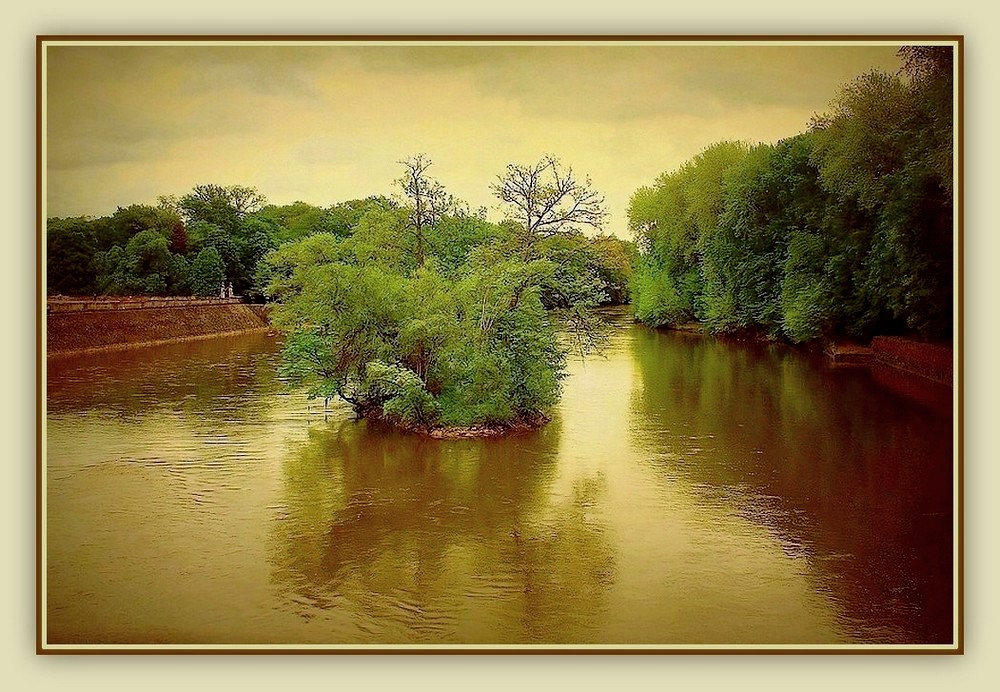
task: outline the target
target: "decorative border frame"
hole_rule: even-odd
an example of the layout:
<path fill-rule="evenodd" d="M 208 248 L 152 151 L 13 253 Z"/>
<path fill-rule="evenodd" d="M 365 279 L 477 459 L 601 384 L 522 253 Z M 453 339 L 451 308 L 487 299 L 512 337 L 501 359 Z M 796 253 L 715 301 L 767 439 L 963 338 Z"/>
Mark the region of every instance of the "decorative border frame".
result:
<path fill-rule="evenodd" d="M 36 36 L 36 138 L 35 161 L 36 214 L 35 315 L 36 364 L 35 381 L 36 408 L 35 583 L 35 650 L 38 655 L 99 654 L 512 654 L 843 654 L 868 655 L 905 654 L 963 655 L 965 651 L 965 554 L 964 396 L 965 302 L 964 287 L 965 55 L 964 35 L 882 34 L 804 34 L 800 35 L 732 34 L 653 35 L 647 34 L 551 34 L 529 35 L 507 34 L 436 35 L 432 34 L 256 35 L 135 35 L 69 34 Z M 954 453 L 954 625 L 955 641 L 946 645 L 639 645 L 311 645 L 53 645 L 44 641 L 44 527 L 45 523 L 44 470 L 45 321 L 44 200 L 45 50 L 48 45 L 87 44 L 125 45 L 175 43 L 233 44 L 426 44 L 431 43 L 588 44 L 761 44 L 778 45 L 796 43 L 807 45 L 865 44 L 936 43 L 955 47 L 954 167 L 958 179 L 954 212 L 955 364 L 953 449 Z"/>

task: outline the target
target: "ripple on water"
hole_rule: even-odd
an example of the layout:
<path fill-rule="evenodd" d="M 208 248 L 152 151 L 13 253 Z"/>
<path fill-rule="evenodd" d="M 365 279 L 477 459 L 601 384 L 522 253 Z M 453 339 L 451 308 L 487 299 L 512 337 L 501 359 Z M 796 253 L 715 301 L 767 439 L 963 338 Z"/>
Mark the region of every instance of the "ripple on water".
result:
<path fill-rule="evenodd" d="M 275 343 L 240 340 L 52 365 L 46 419 L 47 599 L 49 632 L 65 641 L 163 641 L 328 643 L 555 642 L 887 642 L 939 640 L 950 635 L 951 505 L 950 426 L 851 373 L 822 371 L 797 355 L 653 332 L 624 321 L 603 355 L 571 364 L 565 396 L 548 426 L 532 433 L 491 441 L 432 442 L 353 423 L 349 409 L 286 391 L 277 377 Z"/>

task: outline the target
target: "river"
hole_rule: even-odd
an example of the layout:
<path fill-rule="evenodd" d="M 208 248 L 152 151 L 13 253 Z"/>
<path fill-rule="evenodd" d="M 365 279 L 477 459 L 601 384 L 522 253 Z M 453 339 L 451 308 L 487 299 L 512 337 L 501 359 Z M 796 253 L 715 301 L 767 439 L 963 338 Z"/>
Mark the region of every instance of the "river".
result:
<path fill-rule="evenodd" d="M 562 400 L 549 424 L 536 431 L 487 440 L 431 440 L 356 421 L 342 405 L 325 406 L 285 387 L 277 375 L 278 343 L 260 334 L 49 360 L 46 414 L 44 624 L 48 644 L 252 645 L 363 644 L 809 645 L 814 644 L 946 644 L 954 641 L 954 496 L 951 388 L 862 367 L 839 367 L 785 347 L 650 330 L 613 311 L 614 336 L 602 355 L 571 361 Z"/>

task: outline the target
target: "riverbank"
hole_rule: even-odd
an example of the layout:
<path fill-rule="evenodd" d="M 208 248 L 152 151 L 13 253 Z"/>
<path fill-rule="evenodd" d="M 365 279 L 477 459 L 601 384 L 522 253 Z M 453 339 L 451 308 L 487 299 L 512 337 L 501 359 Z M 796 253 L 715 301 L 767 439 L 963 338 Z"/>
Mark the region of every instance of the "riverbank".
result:
<path fill-rule="evenodd" d="M 894 369 L 942 384 L 953 385 L 954 355 L 952 345 L 926 342 L 899 336 L 875 336 L 868 345 L 851 342 L 830 341 L 825 343 L 815 342 L 806 345 L 807 349 L 820 347 L 825 355 L 835 364 L 871 366 Z M 689 334 L 711 335 L 701 323 L 692 322 L 665 327 L 672 331 Z M 736 334 L 723 334 L 716 337 L 768 341 L 771 340 L 750 330 Z"/>
<path fill-rule="evenodd" d="M 268 331 L 267 306 L 245 304 L 236 299 L 179 297 L 173 298 L 122 298 L 82 299 L 53 298 L 46 302 L 46 353 L 48 357 L 98 351 L 109 351 L 221 336 Z"/>
<path fill-rule="evenodd" d="M 399 430 L 412 434 L 439 440 L 476 439 L 501 437 L 511 434 L 530 432 L 539 428 L 550 422 L 551 418 L 543 413 L 537 412 L 531 416 L 518 418 L 512 421 L 501 424 L 482 424 L 465 426 L 451 425 L 440 425 L 429 427 L 402 423 L 397 420 L 392 420 L 373 412 L 364 417 L 369 423 L 390 430 Z"/>
<path fill-rule="evenodd" d="M 900 337 L 891 337 L 879 336 L 872 339 L 871 347 L 875 360 L 880 363 L 948 385 L 953 385 L 953 363 L 954 359 L 953 348 L 949 345 L 922 342 Z"/>
<path fill-rule="evenodd" d="M 530 418 L 522 418 L 503 425 L 449 426 L 436 427 L 426 431 L 420 430 L 416 431 L 435 439 L 466 439 L 496 437 L 517 432 L 527 432 L 538 428 L 552 420 L 547 416 L 540 413 Z"/>
<path fill-rule="evenodd" d="M 949 386 L 953 385 L 954 355 L 952 345 L 927 342 L 896 336 L 878 336 L 873 338 L 868 346 L 851 343 L 841 343 L 831 342 L 825 346 L 824 352 L 836 364 L 851 364 L 868 365 L 883 370 L 887 368 Z"/>

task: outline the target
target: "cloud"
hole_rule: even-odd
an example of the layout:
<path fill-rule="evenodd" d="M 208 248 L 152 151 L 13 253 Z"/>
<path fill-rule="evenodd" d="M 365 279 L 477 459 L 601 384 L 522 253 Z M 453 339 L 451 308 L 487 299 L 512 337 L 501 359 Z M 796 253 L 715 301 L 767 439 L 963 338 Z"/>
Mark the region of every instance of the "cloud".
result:
<path fill-rule="evenodd" d="M 826 107 L 840 85 L 872 66 L 895 69 L 894 47 L 838 46 L 828 48 L 667 46 L 378 46 L 93 46 L 51 47 L 48 53 L 47 136 L 50 204 L 53 215 L 110 213 L 115 206 L 149 200 L 206 181 L 255 185 L 278 203 L 297 199 L 324 204 L 386 191 L 398 173 L 396 161 L 412 153 L 427 152 L 442 183 L 474 205 L 494 205 L 487 188 L 508 161 L 529 163 L 550 150 L 601 185 L 620 219 L 632 191 L 719 139 L 770 141 L 802 131 L 813 113 Z"/>

